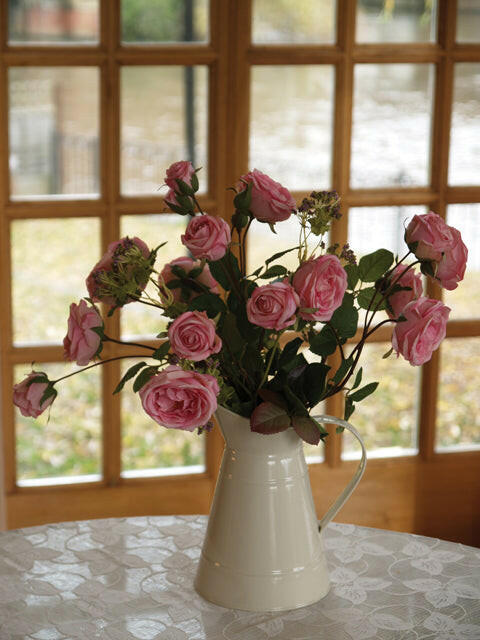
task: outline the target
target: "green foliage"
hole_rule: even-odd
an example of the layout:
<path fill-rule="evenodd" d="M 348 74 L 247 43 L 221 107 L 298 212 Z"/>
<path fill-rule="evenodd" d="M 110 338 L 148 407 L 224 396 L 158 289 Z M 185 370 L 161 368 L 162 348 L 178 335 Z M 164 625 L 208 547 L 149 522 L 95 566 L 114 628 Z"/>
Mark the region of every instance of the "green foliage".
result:
<path fill-rule="evenodd" d="M 147 363 L 142 361 L 136 364 L 129 368 L 120 381 L 113 392 L 113 394 L 116 394 L 123 390 L 125 384 L 139 372 L 142 368 L 147 366 Z"/>
<path fill-rule="evenodd" d="M 347 274 L 347 286 L 349 290 L 353 290 L 355 287 L 359 279 L 359 269 L 358 265 L 346 264 L 344 268 Z"/>
<path fill-rule="evenodd" d="M 150 381 L 151 378 L 156 374 L 158 370 L 158 366 L 149 366 L 141 371 L 135 379 L 133 386 L 133 391 L 137 392 Z"/>
<path fill-rule="evenodd" d="M 362 257 L 359 262 L 359 278 L 364 282 L 374 282 L 383 275 L 391 266 L 394 260 L 394 256 L 392 252 L 385 249 L 380 249 L 372 253 Z"/>
<path fill-rule="evenodd" d="M 359 307 L 366 310 L 368 309 L 373 310 L 375 309 L 380 310 L 384 310 L 386 307 L 386 300 L 382 300 L 382 297 L 375 287 L 368 287 L 361 290 L 358 295 L 357 300 Z"/>
<path fill-rule="evenodd" d="M 309 348 L 311 352 L 324 358 L 325 358 L 334 353 L 338 345 L 333 328 L 326 324 L 319 333 L 310 332 L 310 343 Z"/>

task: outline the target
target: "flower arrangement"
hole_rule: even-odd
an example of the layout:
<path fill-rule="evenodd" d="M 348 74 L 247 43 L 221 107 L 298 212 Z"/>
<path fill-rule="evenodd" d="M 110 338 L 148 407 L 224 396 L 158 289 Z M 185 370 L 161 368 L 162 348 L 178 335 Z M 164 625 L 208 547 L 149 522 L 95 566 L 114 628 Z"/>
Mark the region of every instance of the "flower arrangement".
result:
<path fill-rule="evenodd" d="M 445 336 L 449 309 L 443 302 L 423 296 L 422 273 L 452 291 L 464 277 L 468 252 L 458 231 L 433 212 L 414 216 L 405 229 L 406 253 L 402 258 L 383 248 L 357 259 L 349 246 L 327 245 L 331 222 L 340 217 L 338 194 L 334 191 L 313 192 L 297 206 L 288 190 L 257 169 L 242 176 L 234 190 L 232 224 L 203 212 L 197 200 L 198 172 L 190 162 L 182 161 L 170 165 L 165 180 L 169 190 L 164 201 L 174 213 L 191 217 L 181 240 L 191 256 L 181 256 L 157 270 L 156 262 L 161 246 L 151 249 L 140 239 L 126 237 L 113 243 L 85 280 L 89 296 L 71 305 L 64 345 L 65 359 L 87 369 L 110 361 L 101 359 L 102 345 L 109 340 L 97 303 L 107 305 L 109 314 L 132 302 L 153 306 L 169 320 L 167 331 L 158 334 L 158 347 L 126 343 L 148 351 L 147 358 L 129 368 L 113 393 L 119 392 L 130 379 L 146 413 L 163 427 L 202 432 L 210 429 L 217 404 L 250 418 L 251 430 L 264 434 L 278 433 L 292 426 L 302 440 L 317 445 L 327 434 L 323 426 L 309 414 L 320 401 L 342 392 L 345 397 L 345 420 L 351 416 L 356 404 L 376 390 L 377 381 L 362 386 L 361 353 L 368 337 L 385 323 L 393 323 L 392 348 L 384 357 L 396 352 L 416 367 L 428 361 Z M 299 238 L 289 249 L 277 253 L 247 274 L 246 241 L 252 222 L 268 225 L 271 230 L 293 215 L 298 220 Z M 50 380 L 44 372 L 33 371 L 14 388 L 13 398 L 23 415 L 37 417 L 55 400 L 59 380 Z M 293 271 L 282 264 L 283 256 L 294 251 L 298 261 Z M 345 343 L 360 331 L 356 345 L 348 353 Z M 157 295 L 148 295 L 144 289 L 152 281 Z M 387 312 L 381 321 L 375 319 L 380 311 Z M 337 351 L 339 358 L 329 358 Z"/>

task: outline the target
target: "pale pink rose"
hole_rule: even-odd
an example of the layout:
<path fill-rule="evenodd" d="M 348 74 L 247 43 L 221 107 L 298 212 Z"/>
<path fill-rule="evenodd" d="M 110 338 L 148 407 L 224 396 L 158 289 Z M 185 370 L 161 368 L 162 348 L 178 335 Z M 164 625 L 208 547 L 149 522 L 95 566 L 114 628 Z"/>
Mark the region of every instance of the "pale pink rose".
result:
<path fill-rule="evenodd" d="M 178 186 L 176 180 L 180 179 L 184 182 L 190 185 L 192 176 L 195 172 L 195 169 L 190 161 L 177 161 L 171 165 L 166 171 L 165 182 L 168 187 L 173 190 L 178 190 Z"/>
<path fill-rule="evenodd" d="M 149 248 L 140 238 L 136 237 L 130 238 L 127 236 L 117 241 L 113 242 L 109 244 L 106 252 L 99 261 L 93 268 L 86 280 L 86 284 L 89 295 L 93 301 L 102 302 L 108 305 L 113 306 L 118 305 L 118 300 L 112 295 L 104 291 L 105 286 L 102 282 L 102 275 L 107 274 L 119 274 L 121 261 L 126 252 L 130 250 L 135 246 L 140 252 L 143 258 L 148 258 L 150 254 Z M 147 283 L 148 277 L 142 282 L 137 282 L 139 291 L 143 290 Z M 124 279 L 132 275 L 133 267 L 131 266 L 126 270 Z M 126 303 L 134 301 L 133 299 L 125 301 Z"/>
<path fill-rule="evenodd" d="M 446 326 L 450 309 L 440 301 L 424 297 L 420 298 L 409 303 L 403 310 L 402 315 L 407 319 L 395 325 L 392 337 L 392 345 L 397 354 L 401 354 L 411 365 L 418 366 L 430 360 L 433 351 L 437 349 L 446 334 Z"/>
<path fill-rule="evenodd" d="M 413 252 L 418 259 L 423 260 L 440 261 L 442 254 L 453 244 L 452 228 L 448 226 L 440 216 L 433 212 L 420 215 L 415 215 L 408 225 L 405 234 L 405 240 L 409 248 L 416 243 L 418 243 Z"/>
<path fill-rule="evenodd" d="M 410 290 L 399 291 L 388 297 L 388 301 L 393 310 L 393 314 L 387 307 L 387 313 L 390 318 L 398 318 L 406 305 L 413 300 L 417 299 L 422 295 L 423 289 L 422 277 L 415 273 L 413 269 L 406 270 L 408 265 L 399 264 L 393 271 L 390 277 L 390 282 L 403 287 L 410 287 Z"/>
<path fill-rule="evenodd" d="M 222 346 L 222 341 L 216 333 L 216 327 L 214 322 L 207 316 L 206 312 L 192 311 L 187 311 L 179 316 L 169 327 L 168 334 L 172 350 L 177 356 L 197 362 L 204 360 L 211 355 L 219 352 Z"/>
<path fill-rule="evenodd" d="M 37 377 L 48 379 L 45 373 L 32 371 L 21 383 L 14 385 L 13 398 L 13 402 L 20 410 L 23 416 L 37 418 L 54 401 L 56 394 L 51 396 L 41 404 L 41 400 L 48 385 L 48 382 L 29 382 L 33 379 Z"/>
<path fill-rule="evenodd" d="M 439 262 L 435 276 L 440 282 L 443 288 L 450 290 L 457 288 L 458 284 L 464 277 L 468 255 L 468 250 L 462 240 L 460 232 L 455 227 L 450 227 L 453 238 L 452 244 L 448 248 Z"/>
<path fill-rule="evenodd" d="M 293 211 L 296 207 L 296 203 L 288 190 L 279 183 L 257 169 L 254 169 L 241 177 L 237 187 L 239 191 L 245 190 L 250 182 L 252 185 L 250 211 L 260 222 L 274 223 L 288 219 Z"/>
<path fill-rule="evenodd" d="M 217 396 L 219 392 L 219 387 L 216 378 L 208 374 L 203 374 L 193 371 L 185 371 L 175 365 L 171 365 L 154 376 L 139 391 L 143 408 L 150 417 L 161 425 L 170 428 L 192 431 L 196 428 L 206 425 L 217 408 Z"/>
<path fill-rule="evenodd" d="M 191 271 L 201 266 L 201 260 L 195 260 L 187 256 L 180 257 L 166 264 L 161 271 L 161 276 L 166 284 L 172 280 L 177 279 L 176 275 L 172 273 L 171 266 L 178 266 L 184 269 L 187 274 Z M 210 271 L 208 264 L 205 264 L 202 271 L 194 280 L 207 287 L 211 293 L 220 294 L 220 289 L 218 283 L 213 277 Z M 171 289 L 175 302 L 179 302 L 181 299 L 180 288 Z M 191 298 L 197 297 L 202 292 L 196 292 L 192 290 L 191 293 Z"/>
<path fill-rule="evenodd" d="M 81 300 L 79 304 L 72 303 L 70 306 L 70 312 L 68 320 L 68 331 L 63 341 L 64 351 L 64 358 L 69 361 L 76 361 L 77 365 L 85 367 L 97 352 L 100 346 L 101 339 L 98 333 L 91 329 L 104 326 L 102 319 L 94 307 L 87 305 L 86 300 Z"/>
<path fill-rule="evenodd" d="M 279 331 L 288 327 L 294 324 L 296 319 L 296 311 L 299 304 L 299 298 L 290 284 L 286 281 L 284 282 L 276 282 L 255 288 L 251 296 L 247 302 L 247 313 L 248 319 L 251 323 L 262 327 Z"/>
<path fill-rule="evenodd" d="M 305 320 L 324 321 L 330 320 L 335 310 L 341 306 L 347 286 L 347 275 L 337 256 L 331 254 L 327 254 L 303 263 L 296 272 L 293 278 L 293 286 L 300 298 L 300 306 L 304 308 L 311 308 L 317 311 L 309 313 L 300 312 L 300 316 Z"/>
<path fill-rule="evenodd" d="M 178 203 L 175 192 L 173 189 L 169 189 L 169 190 L 164 198 L 164 202 L 165 201 L 167 205 L 171 205 L 180 207 L 181 205 Z"/>
<path fill-rule="evenodd" d="M 182 234 L 181 240 L 195 258 L 204 259 L 215 261 L 223 257 L 231 240 L 230 228 L 226 221 L 221 218 L 207 215 L 199 215 L 192 218 L 187 227 L 185 234 Z"/>

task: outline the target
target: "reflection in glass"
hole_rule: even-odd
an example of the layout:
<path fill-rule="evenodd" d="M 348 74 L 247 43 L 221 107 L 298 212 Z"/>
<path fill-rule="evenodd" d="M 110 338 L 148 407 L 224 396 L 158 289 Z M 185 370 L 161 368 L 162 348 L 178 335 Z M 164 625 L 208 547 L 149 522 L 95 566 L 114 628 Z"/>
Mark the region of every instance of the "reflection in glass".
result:
<path fill-rule="evenodd" d="M 207 138 L 208 84 L 206 67 L 154 66 L 121 67 L 121 186 L 123 194 L 166 195 L 166 188 L 159 194 L 158 190 L 164 183 L 165 171 L 171 163 L 180 160 L 191 160 L 195 167 L 204 167 L 199 174 L 200 190 L 205 192 L 207 181 Z"/>
<path fill-rule="evenodd" d="M 468 249 L 467 267 L 464 279 L 459 284 L 457 288 L 452 291 L 443 290 L 444 302 L 451 308 L 450 319 L 467 318 L 480 318 L 480 312 L 479 284 L 480 278 L 480 204 L 458 204 L 449 206 L 447 214 L 447 223 L 460 231 L 462 238 Z"/>
<path fill-rule="evenodd" d="M 335 0 L 297 0 L 293 2 L 281 0 L 254 0 L 252 10 L 252 42 L 257 43 L 276 43 L 280 44 L 299 43 L 333 43 L 335 39 L 335 22 L 336 4 Z"/>
<path fill-rule="evenodd" d="M 141 44 L 171 42 L 203 42 L 207 40 L 209 29 L 208 0 L 121 0 L 121 9 L 122 39 L 124 43 Z"/>
<path fill-rule="evenodd" d="M 101 425 L 100 374 L 98 367 L 60 382 L 57 386 L 58 394 L 51 407 L 36 419 L 23 417 L 18 409 L 15 409 L 15 420 L 17 471 L 19 484 L 27 484 L 34 479 L 68 479 L 72 482 L 78 479 L 82 481 L 99 479 L 91 474 L 101 474 Z M 51 381 L 69 374 L 78 369 L 76 364 L 35 363 L 34 370 L 46 372 Z M 22 365 L 15 366 L 15 382 L 21 382 L 31 371 L 30 365 Z"/>
<path fill-rule="evenodd" d="M 257 168 L 266 173 L 289 189 L 324 189 L 329 187 L 331 182 L 331 155 L 333 114 L 334 69 L 328 65 L 289 66 L 257 66 L 252 68 L 251 113 L 250 151 L 249 166 Z"/>
<path fill-rule="evenodd" d="M 97 69 L 89 67 L 50 67 L 46 68 L 12 67 L 9 71 L 9 146 L 10 190 L 13 197 L 23 197 L 47 195 L 94 196 L 99 192 L 98 145 L 99 127 L 99 74 Z"/>
<path fill-rule="evenodd" d="M 187 251 L 181 242 L 180 236 L 184 231 L 188 221 L 185 217 L 175 214 L 158 214 L 154 215 L 139 215 L 121 216 L 121 236 L 139 237 L 146 242 L 151 250 L 162 243 L 167 242 L 165 246 L 160 249 L 157 255 L 156 269 L 160 272 L 165 264 L 181 256 L 187 255 Z M 149 306 L 138 303 L 132 303 L 125 306 L 121 312 L 121 328 L 123 337 L 128 336 L 155 337 L 158 333 L 164 330 L 168 321 L 159 311 Z M 146 293 L 155 298 L 157 290 L 154 284 L 150 283 L 146 289 Z"/>
<path fill-rule="evenodd" d="M 14 44 L 34 44 L 38 43 L 61 44 L 94 44 L 98 41 L 99 21 L 99 0 L 13 0 L 8 3 L 9 27 L 9 43 Z"/>
<path fill-rule="evenodd" d="M 480 63 L 460 63 L 455 65 L 453 109 L 450 145 L 449 184 L 456 185 L 480 185 L 480 120 L 479 115 L 480 93 Z"/>
<path fill-rule="evenodd" d="M 367 0 L 358 0 L 357 9 L 356 38 L 358 42 L 426 42 L 435 40 L 435 32 L 437 4 L 436 0 L 427 1 L 423 0 L 414 0 L 407 2 L 371 2 Z"/>
<path fill-rule="evenodd" d="M 198 435 L 196 430 L 192 432 L 162 427 L 146 414 L 142 407 L 139 395 L 133 392 L 131 387 L 132 383 L 128 382 L 121 395 L 122 419 L 122 467 L 124 476 L 147 475 L 157 475 L 162 474 L 162 469 L 168 468 L 169 472 L 194 473 L 204 472 L 205 467 L 205 439 L 208 435 Z M 135 364 L 135 360 L 127 360 L 123 365 L 122 376 L 129 367 Z"/>
<path fill-rule="evenodd" d="M 351 181 L 354 188 L 419 186 L 428 184 L 431 116 L 432 107 L 433 65 L 421 64 L 356 64 L 355 69 Z"/>
<path fill-rule="evenodd" d="M 436 450 L 440 450 L 449 448 L 460 449 L 480 448 L 480 414 L 478 410 L 480 403 L 480 395 L 478 383 L 478 372 L 480 365 L 480 338 L 458 338 L 444 340 L 440 348 L 441 364 L 437 406 Z"/>
<path fill-rule="evenodd" d="M 456 40 L 460 43 L 480 43 L 480 2 L 477 0 L 457 0 L 457 33 Z"/>
<path fill-rule="evenodd" d="M 98 219 L 92 218 L 67 219 L 13 220 L 11 237 L 12 257 L 13 315 L 14 339 L 15 344 L 29 344 L 47 342 L 60 344 L 66 334 L 69 305 L 87 295 L 85 280 L 90 271 L 99 258 L 100 250 L 100 227 Z"/>

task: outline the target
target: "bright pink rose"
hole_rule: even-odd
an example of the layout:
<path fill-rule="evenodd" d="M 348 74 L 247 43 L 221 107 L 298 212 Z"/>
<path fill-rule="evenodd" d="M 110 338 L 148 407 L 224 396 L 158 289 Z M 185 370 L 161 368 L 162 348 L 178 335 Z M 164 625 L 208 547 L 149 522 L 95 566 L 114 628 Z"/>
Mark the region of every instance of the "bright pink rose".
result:
<path fill-rule="evenodd" d="M 394 350 L 413 365 L 418 366 L 430 360 L 433 351 L 437 349 L 446 334 L 446 326 L 450 309 L 440 301 L 424 297 L 420 298 L 409 303 L 403 310 L 402 315 L 407 319 L 395 325 L 392 337 L 392 345 Z"/>
<path fill-rule="evenodd" d="M 408 225 L 405 234 L 405 240 L 409 248 L 413 243 L 418 243 L 413 252 L 418 259 L 425 260 L 440 261 L 442 254 L 453 244 L 452 228 L 448 226 L 440 216 L 433 212 L 421 215 L 415 215 Z"/>
<path fill-rule="evenodd" d="M 132 277 L 135 267 L 131 263 L 126 269 L 122 262 L 125 258 L 126 253 L 136 247 L 143 258 L 148 258 L 150 254 L 149 248 L 142 240 L 137 237 L 130 238 L 127 236 L 117 241 L 110 243 L 106 252 L 99 261 L 93 268 L 86 280 L 86 285 L 91 299 L 98 302 L 101 301 L 108 305 L 113 306 L 119 304 L 119 300 L 109 291 L 102 279 L 106 275 L 116 275 L 121 281 L 126 283 L 128 279 Z M 137 282 L 139 292 L 144 289 L 148 281 L 148 277 L 144 277 L 142 282 Z M 132 302 L 133 298 L 125 301 L 125 303 Z"/>
<path fill-rule="evenodd" d="M 54 401 L 56 394 L 51 396 L 41 404 L 41 400 L 48 385 L 48 379 L 46 373 L 33 371 L 20 383 L 13 386 L 13 402 L 20 410 L 23 416 L 37 418 Z M 29 382 L 36 377 L 42 377 L 46 381 Z"/>
<path fill-rule="evenodd" d="M 190 257 L 184 256 L 185 257 L 180 257 L 166 264 L 161 271 L 161 276 L 166 284 L 172 280 L 177 279 L 176 275 L 172 273 L 171 266 L 178 266 L 184 269 L 187 274 L 194 269 L 198 268 L 201 264 L 201 260 L 194 260 Z M 221 292 L 218 284 L 211 274 L 208 264 L 204 264 L 202 272 L 194 279 L 209 289 L 211 293 L 219 294 Z M 176 288 L 171 290 L 175 301 L 175 302 L 179 302 L 181 298 L 180 288 Z M 191 293 L 191 298 L 196 297 L 201 294 L 192 290 Z"/>
<path fill-rule="evenodd" d="M 191 184 L 191 178 L 195 171 L 194 167 L 190 161 L 179 161 L 172 164 L 166 171 L 165 182 L 170 189 L 174 190 L 178 190 L 178 186 L 176 180 L 180 179 L 181 180 L 189 185 Z"/>
<path fill-rule="evenodd" d="M 85 367 L 97 352 L 99 348 L 101 340 L 99 334 L 91 330 L 96 327 L 102 327 L 103 323 L 102 319 L 94 307 L 87 305 L 86 301 L 82 299 L 78 305 L 73 302 L 70 306 L 70 314 L 68 320 L 68 331 L 63 341 L 64 349 L 64 358 L 69 361 L 76 361 L 77 365 Z"/>
<path fill-rule="evenodd" d="M 296 204 L 289 191 L 279 183 L 257 169 L 254 169 L 241 177 L 237 187 L 240 192 L 247 188 L 248 183 L 252 183 L 250 211 L 260 222 L 275 223 L 288 219 L 292 211 L 296 209 Z"/>
<path fill-rule="evenodd" d="M 468 250 L 462 240 L 460 232 L 455 227 L 450 227 L 451 232 L 453 239 L 452 243 L 445 252 L 442 258 L 439 262 L 435 276 L 439 280 L 443 288 L 450 290 L 457 288 L 458 284 L 464 277 L 468 255 Z"/>
<path fill-rule="evenodd" d="M 207 215 L 199 215 L 192 218 L 187 227 L 185 234 L 182 234 L 181 239 L 182 243 L 187 247 L 194 257 L 201 259 L 205 259 L 215 261 L 223 257 L 231 240 L 230 228 L 226 221 L 221 218 Z"/>
<path fill-rule="evenodd" d="M 248 319 L 251 323 L 262 327 L 279 331 L 294 324 L 296 317 L 296 311 L 299 304 L 299 298 L 290 284 L 287 281 L 283 282 L 276 282 L 255 288 L 251 296 L 247 302 L 247 313 Z"/>
<path fill-rule="evenodd" d="M 331 254 L 327 254 L 314 259 L 309 260 L 301 265 L 295 274 L 293 280 L 293 286 L 300 298 L 300 306 L 304 308 L 313 308 L 317 311 L 310 313 L 300 312 L 300 316 L 305 320 L 326 321 L 330 320 L 335 310 L 341 306 L 347 286 L 347 275 L 337 256 Z"/>
<path fill-rule="evenodd" d="M 171 365 L 154 376 L 141 388 L 140 393 L 143 408 L 150 417 L 161 425 L 170 428 L 192 431 L 196 428 L 206 425 L 217 407 L 217 396 L 219 392 L 219 387 L 216 378 L 208 374 L 203 374 L 192 371 L 185 371 L 175 365 Z"/>
<path fill-rule="evenodd" d="M 214 322 L 207 316 L 206 312 L 193 311 L 193 312 L 188 311 L 176 318 L 169 328 L 168 335 L 171 345 L 172 351 L 181 358 L 185 358 L 194 361 L 199 361 L 204 360 L 211 355 L 219 352 L 222 346 L 222 341 L 216 333 L 216 327 Z"/>
<path fill-rule="evenodd" d="M 415 273 L 413 269 L 406 271 L 407 265 L 399 264 L 393 271 L 390 278 L 390 282 L 403 287 L 410 287 L 410 290 L 399 291 L 388 297 L 388 301 L 393 310 L 393 313 L 387 309 L 387 313 L 390 318 L 398 318 L 407 304 L 413 300 L 417 299 L 422 295 L 423 289 L 422 277 Z"/>

